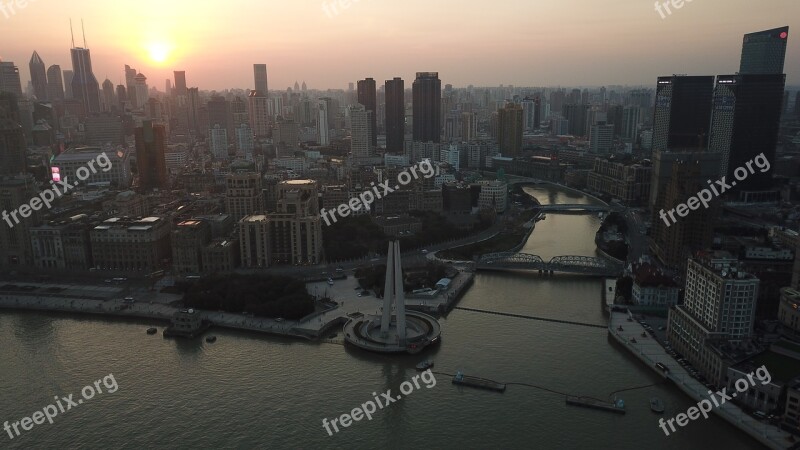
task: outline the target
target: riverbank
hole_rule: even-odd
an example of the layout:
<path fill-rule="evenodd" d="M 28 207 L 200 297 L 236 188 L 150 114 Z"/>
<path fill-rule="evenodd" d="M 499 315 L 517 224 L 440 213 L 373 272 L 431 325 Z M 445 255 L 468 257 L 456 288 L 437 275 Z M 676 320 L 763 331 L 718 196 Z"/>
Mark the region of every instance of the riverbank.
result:
<path fill-rule="evenodd" d="M 708 388 L 694 378 L 658 344 L 652 339 L 639 337 L 646 331 L 637 321 L 628 321 L 629 313 L 618 310 L 612 310 L 609 314 L 608 335 L 653 371 L 660 377 L 670 381 L 691 399 L 698 402 L 708 397 Z M 794 445 L 794 437 L 774 426 L 762 422 L 747 414 L 732 402 L 726 402 L 721 405 L 712 409 L 712 412 L 768 447 L 774 449 L 788 449 Z M 664 364 L 668 369 L 665 373 L 654 365 L 658 362 Z M 669 415 L 675 415 L 680 411 L 672 411 Z"/>

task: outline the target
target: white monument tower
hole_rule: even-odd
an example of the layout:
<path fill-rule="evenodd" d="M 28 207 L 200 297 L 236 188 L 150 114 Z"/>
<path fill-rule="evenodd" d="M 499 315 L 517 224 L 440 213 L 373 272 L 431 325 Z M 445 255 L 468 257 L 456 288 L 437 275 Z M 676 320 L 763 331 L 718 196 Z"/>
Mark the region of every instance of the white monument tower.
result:
<path fill-rule="evenodd" d="M 403 285 L 403 278 L 401 264 L 401 255 L 399 241 L 393 241 L 389 243 L 386 272 L 383 308 L 381 324 L 381 335 L 385 337 L 389 331 L 392 319 L 392 310 L 393 304 L 396 308 L 396 328 L 399 345 L 405 345 L 406 337 L 406 324 L 405 301 Z"/>

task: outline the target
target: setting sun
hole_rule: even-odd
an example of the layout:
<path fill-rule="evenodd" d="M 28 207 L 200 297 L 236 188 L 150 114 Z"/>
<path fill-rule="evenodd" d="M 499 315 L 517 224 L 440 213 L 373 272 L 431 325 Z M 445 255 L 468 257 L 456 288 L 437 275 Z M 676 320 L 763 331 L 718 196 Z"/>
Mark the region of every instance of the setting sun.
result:
<path fill-rule="evenodd" d="M 147 48 L 149 55 L 150 59 L 154 62 L 159 63 L 163 63 L 167 61 L 170 55 L 171 51 L 170 46 L 162 42 L 157 43 L 151 43 Z"/>

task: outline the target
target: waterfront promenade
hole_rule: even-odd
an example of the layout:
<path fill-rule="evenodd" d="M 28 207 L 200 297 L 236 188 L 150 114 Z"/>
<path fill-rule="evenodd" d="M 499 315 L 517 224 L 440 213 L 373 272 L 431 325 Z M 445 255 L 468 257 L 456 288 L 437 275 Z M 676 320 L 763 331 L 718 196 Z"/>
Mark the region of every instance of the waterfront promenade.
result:
<path fill-rule="evenodd" d="M 698 402 L 707 398 L 709 389 L 693 377 L 652 337 L 642 337 L 642 333 L 647 333 L 637 321 L 628 321 L 629 313 L 610 311 L 608 333 L 632 354 L 647 365 L 659 376 L 670 380 L 687 395 Z M 734 403 L 727 402 L 717 407 L 713 407 L 712 412 L 732 424 L 768 447 L 775 449 L 786 449 L 792 446 L 794 442 L 791 435 L 770 424 L 760 421 L 746 413 Z M 659 361 L 670 370 L 666 374 L 654 365 Z M 673 417 L 682 411 L 668 411 L 667 417 Z M 621 325 L 622 331 L 618 330 Z"/>
<path fill-rule="evenodd" d="M 107 286 L 37 283 L 20 283 L 33 289 L 0 292 L 0 309 L 9 309 L 57 312 L 155 320 L 165 326 L 176 312 L 183 308 L 171 305 L 182 299 L 180 295 L 141 290 L 132 292 L 124 287 L 113 285 Z M 338 304 L 331 308 L 316 312 L 298 321 L 255 317 L 227 312 L 198 310 L 204 320 L 208 320 L 218 327 L 305 339 L 325 338 L 328 334 L 341 332 L 340 325 L 352 314 L 377 315 L 381 313 L 382 302 L 371 293 L 358 297 L 360 290 L 356 279 L 352 276 L 335 281 L 333 287 L 324 282 L 307 283 L 307 292 L 316 297 L 327 297 Z M 450 291 L 431 299 L 406 299 L 406 307 L 437 312 L 441 306 L 453 301 L 455 292 L 467 288 L 474 274 L 461 271 Z M 132 295 L 137 301 L 132 304 L 125 304 L 123 296 Z"/>

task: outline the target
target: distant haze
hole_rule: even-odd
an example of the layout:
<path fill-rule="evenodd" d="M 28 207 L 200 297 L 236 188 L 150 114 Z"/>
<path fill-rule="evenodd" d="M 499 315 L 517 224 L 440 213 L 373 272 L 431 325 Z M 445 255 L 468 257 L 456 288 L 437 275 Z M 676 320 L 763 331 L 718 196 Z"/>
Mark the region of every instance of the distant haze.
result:
<path fill-rule="evenodd" d="M 360 78 L 373 77 L 380 83 L 397 75 L 411 81 L 416 71 L 438 71 L 443 82 L 456 86 L 477 85 L 553 86 L 629 84 L 655 85 L 656 76 L 677 73 L 716 75 L 734 73 L 738 68 L 743 34 L 786 25 L 791 26 L 785 69 L 788 84 L 800 84 L 800 3 L 796 0 L 693 0 L 662 19 L 651 0 L 505 0 L 493 2 L 466 0 L 350 0 L 348 8 L 331 8 L 339 0 L 273 0 L 183 1 L 143 0 L 123 3 L 105 0 L 30 0 L 27 6 L 5 17 L 0 11 L 1 58 L 19 65 L 24 88 L 29 79 L 28 62 L 36 49 L 47 65 L 56 64 L 71 70 L 69 17 L 73 20 L 76 46 L 83 46 L 80 23 L 83 18 L 95 73 L 100 83 L 107 77 L 116 85 L 124 80 L 123 67 L 127 63 L 147 76 L 149 85 L 161 90 L 174 69 L 187 71 L 187 84 L 205 89 L 253 88 L 252 63 L 267 63 L 270 89 L 284 89 L 304 80 L 310 89 L 343 88 Z M 327 1 L 329 16 L 322 7 Z"/>

